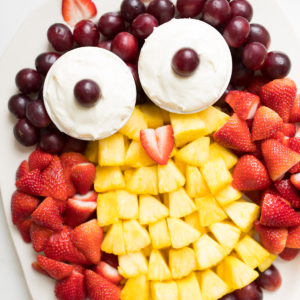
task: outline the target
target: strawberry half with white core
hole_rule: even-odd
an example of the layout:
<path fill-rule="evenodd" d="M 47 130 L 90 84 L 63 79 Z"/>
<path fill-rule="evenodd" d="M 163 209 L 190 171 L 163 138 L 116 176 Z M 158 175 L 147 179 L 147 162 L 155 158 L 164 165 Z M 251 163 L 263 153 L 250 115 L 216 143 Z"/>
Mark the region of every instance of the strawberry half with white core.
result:
<path fill-rule="evenodd" d="M 101 261 L 94 267 L 93 271 L 102 276 L 109 281 L 116 285 L 117 285 L 122 281 L 123 277 L 124 276 L 121 276 L 116 268 L 114 268 L 107 263 L 102 261 Z"/>
<path fill-rule="evenodd" d="M 300 122 L 300 94 L 297 94 L 290 113 L 289 122 L 294 123 Z"/>
<path fill-rule="evenodd" d="M 79 200 L 85 202 L 97 202 L 98 193 L 97 193 L 93 190 L 91 191 L 90 191 L 84 195 L 78 194 L 77 194 L 73 196 L 72 197 L 73 200 Z"/>
<path fill-rule="evenodd" d="M 290 178 L 291 181 L 294 186 L 299 190 L 300 190 L 300 173 L 296 173 L 298 174 L 293 174 Z"/>
<path fill-rule="evenodd" d="M 152 160 L 156 162 L 160 165 L 166 165 L 174 146 L 174 142 L 173 129 L 171 125 L 167 125 L 156 129 L 157 130 L 151 129 L 140 130 L 140 137 L 141 143 L 146 152 Z"/>

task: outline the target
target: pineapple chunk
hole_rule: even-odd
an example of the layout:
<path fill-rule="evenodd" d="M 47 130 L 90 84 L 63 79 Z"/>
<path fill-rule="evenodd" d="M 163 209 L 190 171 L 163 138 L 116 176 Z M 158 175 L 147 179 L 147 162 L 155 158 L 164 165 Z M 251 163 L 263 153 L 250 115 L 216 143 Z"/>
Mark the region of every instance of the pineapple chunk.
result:
<path fill-rule="evenodd" d="M 142 167 L 134 171 L 133 175 L 130 179 L 126 184 L 126 189 L 131 192 L 138 194 L 145 194 L 158 195 L 158 185 L 157 166 L 153 166 L 151 167 Z"/>
<path fill-rule="evenodd" d="M 163 255 L 159 250 L 153 249 L 150 256 L 148 270 L 148 274 L 147 276 L 149 280 L 160 281 L 172 279 L 171 273 Z"/>
<path fill-rule="evenodd" d="M 207 184 L 198 168 L 194 166 L 187 165 L 186 168 L 186 191 L 189 196 L 189 197 L 193 198 L 202 197 L 207 195 L 210 194 L 210 191 Z"/>
<path fill-rule="evenodd" d="M 177 190 L 177 189 L 185 184 L 185 179 L 174 163 L 170 158 L 167 165 L 158 165 L 158 181 L 159 193 L 171 192 Z M 146 182 L 148 183 L 148 177 Z"/>
<path fill-rule="evenodd" d="M 118 256 L 119 265 L 118 270 L 121 275 L 125 278 L 129 278 L 134 277 L 145 274 L 146 275 L 148 271 L 148 262 L 145 256 L 142 251 L 132 253 Z"/>
<path fill-rule="evenodd" d="M 121 292 L 120 299 L 123 300 L 149 300 L 150 294 L 150 284 L 148 280 L 147 279 L 146 275 L 141 275 L 133 278 L 129 278 Z"/>
<path fill-rule="evenodd" d="M 270 256 L 270 253 L 266 250 L 258 243 L 255 240 L 248 236 L 245 236 L 243 240 L 239 241 L 239 243 L 235 246 L 235 250 L 247 266 L 248 266 L 253 269 L 257 267 L 263 262 Z"/>
<path fill-rule="evenodd" d="M 140 131 L 148 128 L 145 114 L 137 107 L 135 107 L 131 116 L 125 125 L 118 131 L 121 133 L 125 135 L 130 139 L 136 140 L 139 141 L 140 139 Z"/>
<path fill-rule="evenodd" d="M 201 172 L 204 178 L 207 183 L 212 194 L 215 194 L 224 189 L 227 185 L 231 184 L 232 180 L 232 176 L 231 174 L 227 169 L 224 162 L 221 158 L 218 158 L 218 159 L 206 161 L 201 168 Z"/>
<path fill-rule="evenodd" d="M 271 254 L 268 258 L 259 265 L 258 268 L 260 272 L 264 272 L 266 270 L 270 267 L 277 257 L 278 256 L 274 255 Z"/>
<path fill-rule="evenodd" d="M 128 253 L 133 252 L 139 251 L 147 246 L 151 243 L 150 237 L 147 230 L 143 227 L 135 220 L 131 220 L 129 221 L 125 221 L 123 222 L 124 234 L 126 249 Z"/>
<path fill-rule="evenodd" d="M 206 229 L 205 228 L 201 226 L 199 215 L 199 212 L 197 211 L 187 216 L 185 216 L 185 222 L 197 230 L 202 234 L 206 233 Z"/>
<path fill-rule="evenodd" d="M 236 201 L 224 207 L 223 208 L 228 215 L 236 225 L 240 228 L 242 232 L 248 232 L 253 226 L 253 222 L 259 218 L 260 212 L 260 208 L 258 205 L 244 201 Z"/>
<path fill-rule="evenodd" d="M 234 251 L 232 252 L 231 252 L 230 256 L 233 257 L 234 257 L 240 260 L 241 262 L 242 260 L 238 254 Z"/>
<path fill-rule="evenodd" d="M 161 203 L 161 202 L 150 195 L 141 195 L 139 198 L 140 205 L 139 216 L 139 223 L 142 225 L 153 223 L 154 223 L 165 218 L 170 215 L 169 214 L 169 209 Z"/>
<path fill-rule="evenodd" d="M 120 133 L 116 133 L 112 135 L 99 141 L 99 159 L 100 157 L 99 164 L 101 166 L 121 166 L 125 164 L 125 147 L 124 136 Z"/>
<path fill-rule="evenodd" d="M 170 113 L 170 118 L 171 122 L 174 132 L 175 143 L 178 148 L 200 137 L 205 135 L 206 130 L 206 126 L 205 124 L 197 113 L 189 114 L 180 114 Z"/>
<path fill-rule="evenodd" d="M 171 237 L 172 245 L 175 249 L 181 248 L 185 247 L 199 239 L 200 235 L 201 235 L 200 232 L 195 229 L 194 228 L 183 221 L 179 219 L 173 218 L 167 218 L 168 225 Z"/>
<path fill-rule="evenodd" d="M 164 125 L 170 125 L 171 123 L 170 116 L 169 112 L 163 109 L 161 109 L 161 111 L 163 119 Z"/>
<path fill-rule="evenodd" d="M 221 206 L 224 206 L 237 200 L 241 198 L 242 197 L 242 193 L 239 191 L 235 189 L 230 185 L 229 185 L 215 195 L 216 200 L 218 201 Z"/>
<path fill-rule="evenodd" d="M 124 171 L 124 175 L 125 183 L 127 183 L 129 181 L 133 174 L 135 170 L 133 169 L 129 169 L 131 170 L 126 170 Z"/>
<path fill-rule="evenodd" d="M 180 300 L 178 290 L 177 284 L 173 281 L 168 281 L 162 282 L 156 281 L 152 281 L 150 285 L 151 291 L 151 296 L 152 300 Z"/>
<path fill-rule="evenodd" d="M 143 252 L 146 257 L 149 257 L 153 249 L 152 244 L 150 244 L 141 250 L 143 251 Z"/>
<path fill-rule="evenodd" d="M 191 143 L 182 148 L 177 154 L 176 157 L 186 163 L 195 166 L 202 166 L 209 158 L 209 150 L 210 138 L 208 137 L 202 137 L 195 140 Z"/>
<path fill-rule="evenodd" d="M 177 157 L 175 154 L 174 161 L 176 166 L 182 174 L 185 178 L 186 176 L 186 163 L 177 158 Z"/>
<path fill-rule="evenodd" d="M 233 249 L 237 244 L 239 240 L 241 232 L 233 223 L 229 222 L 224 222 L 220 223 L 215 223 L 210 226 L 210 229 L 213 234 L 217 240 L 224 249 L 225 251 L 225 255 L 228 255 Z"/>
<path fill-rule="evenodd" d="M 119 221 L 111 226 L 111 227 L 105 236 L 101 245 L 101 250 L 107 253 L 111 253 L 115 255 L 121 255 L 126 254 L 126 251 L 124 237 L 123 226 L 122 221 Z"/>
<path fill-rule="evenodd" d="M 177 280 L 176 282 L 178 287 L 179 295 L 180 300 L 202 300 L 202 297 L 199 285 L 196 276 L 194 272 L 192 272 L 188 277 L 181 279 Z"/>
<path fill-rule="evenodd" d="M 227 168 L 227 169 L 231 169 L 238 161 L 238 157 L 228 149 L 225 148 L 216 143 L 214 143 L 210 145 L 210 159 L 213 159 L 222 158 Z"/>
<path fill-rule="evenodd" d="M 184 188 L 183 189 L 182 187 L 177 190 L 170 193 L 169 194 L 169 201 L 170 215 L 171 217 L 180 218 L 190 214 L 195 211 L 197 210 L 197 208 L 195 204 L 189 197 L 186 192 Z"/>
<path fill-rule="evenodd" d="M 202 198 L 196 198 L 196 204 L 199 211 L 200 222 L 202 227 L 205 227 L 210 225 L 216 222 L 220 222 L 227 218 L 227 216 L 223 209 L 220 207 L 215 199 L 212 195 L 208 195 Z"/>
<path fill-rule="evenodd" d="M 85 150 L 84 155 L 89 161 L 95 164 L 98 164 L 98 141 L 89 141 Z"/>
<path fill-rule="evenodd" d="M 167 224 L 166 220 L 164 219 L 153 224 L 149 224 L 149 231 L 152 243 L 153 248 L 156 249 L 160 249 L 170 247 L 172 244 L 170 233 Z"/>
<path fill-rule="evenodd" d="M 178 150 L 175 146 L 175 144 L 170 155 L 170 158 L 174 157 L 178 152 Z"/>
<path fill-rule="evenodd" d="M 139 215 L 139 211 L 137 195 L 129 192 L 125 190 L 118 190 L 116 191 L 117 201 L 117 209 L 119 218 L 124 219 L 138 219 Z"/>
<path fill-rule="evenodd" d="M 164 120 L 163 122 L 163 117 L 161 111 L 161 109 L 157 106 L 151 103 L 147 103 L 140 105 L 140 108 L 142 112 L 143 112 L 146 118 L 146 123 L 147 121 L 148 128 L 152 128 L 155 129 L 159 127 L 163 126 Z"/>
<path fill-rule="evenodd" d="M 242 232 L 240 236 L 240 240 L 242 240 L 246 235 L 250 237 L 253 237 L 255 233 L 255 229 L 253 227 L 250 231 L 246 232 Z"/>
<path fill-rule="evenodd" d="M 169 267 L 173 278 L 175 279 L 179 279 L 188 275 L 195 270 L 197 270 L 197 265 L 195 253 L 192 248 L 187 247 L 183 247 L 185 248 L 177 249 L 170 249 L 169 254 Z"/>
<path fill-rule="evenodd" d="M 97 215 L 98 223 L 100 227 L 106 226 L 118 222 L 118 209 L 117 197 L 115 192 L 107 192 L 109 193 L 102 194 L 98 194 L 97 205 Z"/>
<path fill-rule="evenodd" d="M 120 169 L 121 168 L 116 166 L 114 167 L 103 167 L 97 166 L 96 169 L 96 176 L 94 184 L 95 191 L 99 193 L 111 191 L 113 190 L 124 189 L 125 187 L 125 180 L 123 175 Z"/>

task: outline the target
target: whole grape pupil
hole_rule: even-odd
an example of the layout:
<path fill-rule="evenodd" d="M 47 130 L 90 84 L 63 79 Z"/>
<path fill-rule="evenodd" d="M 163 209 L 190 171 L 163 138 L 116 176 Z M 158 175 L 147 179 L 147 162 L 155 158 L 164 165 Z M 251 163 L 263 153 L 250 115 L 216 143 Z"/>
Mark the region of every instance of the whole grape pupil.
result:
<path fill-rule="evenodd" d="M 74 94 L 75 98 L 79 104 L 85 107 L 90 107 L 95 105 L 100 100 L 102 93 L 101 95 L 101 90 L 98 84 L 94 81 L 90 79 L 85 79 L 76 83 L 75 87 L 74 88 Z"/>
<path fill-rule="evenodd" d="M 190 76 L 195 73 L 196 70 L 200 63 L 200 60 L 198 55 L 193 49 L 189 48 L 183 48 L 176 52 L 172 60 L 172 67 L 175 72 L 179 75 L 185 77 Z"/>

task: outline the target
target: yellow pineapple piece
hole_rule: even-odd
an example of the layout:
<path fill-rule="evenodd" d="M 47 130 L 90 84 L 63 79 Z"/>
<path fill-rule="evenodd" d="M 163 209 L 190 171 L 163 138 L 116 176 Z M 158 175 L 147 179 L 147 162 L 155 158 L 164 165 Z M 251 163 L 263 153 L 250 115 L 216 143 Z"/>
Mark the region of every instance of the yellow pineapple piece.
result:
<path fill-rule="evenodd" d="M 149 300 L 150 294 L 150 284 L 148 280 L 147 279 L 146 275 L 139 275 L 139 276 L 131 278 L 129 278 L 121 292 L 120 299 L 123 300 Z"/>
<path fill-rule="evenodd" d="M 258 205 L 244 201 L 236 201 L 224 207 L 223 208 L 227 214 L 236 225 L 244 232 L 248 232 L 253 226 L 253 222 L 259 218 L 260 212 L 260 208 Z"/>
<path fill-rule="evenodd" d="M 188 275 L 195 270 L 197 270 L 197 265 L 195 253 L 192 248 L 187 247 L 183 247 L 185 248 L 177 249 L 170 249 L 169 254 L 169 266 L 172 276 L 173 279 L 179 279 Z"/>
<path fill-rule="evenodd" d="M 131 220 L 129 221 L 125 221 L 123 222 L 124 234 L 125 243 L 127 252 L 129 253 L 138 251 L 144 248 L 151 243 L 150 237 L 148 231 L 143 227 L 135 220 Z"/>
<path fill-rule="evenodd" d="M 230 185 L 229 185 L 215 195 L 216 200 L 218 201 L 221 206 L 223 206 L 228 205 L 228 204 L 241 198 L 242 197 L 242 193 L 239 191 L 235 189 Z"/>
<path fill-rule="evenodd" d="M 177 189 L 185 184 L 185 179 L 174 163 L 170 158 L 167 164 L 168 165 L 158 165 L 158 181 L 159 193 L 171 192 L 177 190 Z M 148 183 L 148 178 L 147 181 Z"/>
<path fill-rule="evenodd" d="M 173 281 L 166 281 L 162 282 L 156 281 L 151 281 L 150 285 L 151 295 L 152 300 L 180 300 L 178 290 L 177 284 Z"/>
<path fill-rule="evenodd" d="M 186 167 L 186 191 L 189 196 L 189 197 L 193 198 L 202 197 L 207 195 L 210 194 L 210 191 L 207 184 L 198 168 L 194 166 L 188 165 Z"/>
<path fill-rule="evenodd" d="M 141 110 L 144 114 L 145 115 L 148 127 L 148 128 L 152 128 L 155 129 L 164 125 L 162 124 L 164 123 L 162 114 L 161 109 L 157 106 L 151 103 L 147 103 L 140 105 L 140 107 Z"/>
<path fill-rule="evenodd" d="M 147 276 L 149 280 L 160 281 L 172 279 L 171 273 L 163 255 L 161 251 L 154 249 L 153 249 L 150 256 L 148 270 Z"/>
<path fill-rule="evenodd" d="M 172 244 L 170 233 L 165 219 L 164 219 L 152 224 L 149 224 L 149 232 L 152 243 L 153 248 L 156 249 L 160 249 L 170 247 Z"/>
<path fill-rule="evenodd" d="M 98 194 L 97 205 L 97 215 L 98 223 L 100 227 L 109 225 L 118 222 L 118 206 L 117 197 L 115 192 L 107 192 L 109 193 L 102 194 Z"/>
<path fill-rule="evenodd" d="M 197 208 L 195 204 L 189 197 L 186 192 L 184 188 L 183 189 L 182 187 L 177 190 L 170 193 L 169 194 L 169 200 L 170 216 L 173 217 L 177 218 L 181 218 L 192 213 L 193 212 L 197 210 Z"/>
<path fill-rule="evenodd" d="M 129 181 L 133 174 L 135 170 L 133 169 L 129 169 L 131 170 L 126 170 L 124 171 L 124 175 L 125 183 L 127 183 Z"/>
<path fill-rule="evenodd" d="M 193 271 L 190 275 L 182 279 L 177 280 L 176 282 L 178 287 L 179 295 L 180 300 L 202 300 L 202 297 L 199 285 L 196 276 L 194 272 Z"/>
<path fill-rule="evenodd" d="M 117 201 L 117 209 L 119 218 L 124 219 L 138 219 L 139 215 L 139 211 L 137 195 L 129 192 L 125 190 L 118 190 L 116 191 Z"/>
<path fill-rule="evenodd" d="M 147 274 L 148 270 L 148 262 L 143 252 L 141 251 L 140 251 L 132 253 L 118 256 L 119 265 L 118 270 L 121 275 L 125 278 L 129 278 L 134 277 L 141 275 Z"/>
<path fill-rule="evenodd" d="M 94 189 L 95 187 L 96 192 L 101 193 L 125 188 L 125 180 L 123 175 L 120 169 L 121 168 L 116 166 L 114 167 L 105 167 L 97 166 L 96 169 L 96 176 L 94 184 Z"/>
<path fill-rule="evenodd" d="M 98 164 L 98 141 L 89 141 L 85 150 L 84 155 L 89 161 L 95 164 Z"/>
<path fill-rule="evenodd" d="M 163 119 L 164 125 L 170 125 L 171 123 L 170 117 L 170 113 L 167 111 L 163 109 L 161 109 L 161 111 Z"/>
<path fill-rule="evenodd" d="M 186 163 L 177 158 L 177 155 L 175 155 L 174 160 L 176 166 L 182 174 L 185 178 L 186 176 Z"/>
<path fill-rule="evenodd" d="M 126 254 L 126 251 L 124 238 L 123 225 L 122 221 L 118 221 L 118 222 L 112 225 L 109 230 L 106 234 L 101 245 L 101 250 L 107 253 L 111 253 L 117 255 L 121 255 Z"/>
<path fill-rule="evenodd" d="M 227 168 L 227 169 L 231 169 L 237 162 L 238 161 L 238 157 L 232 152 L 230 150 L 223 147 L 216 143 L 212 143 L 210 146 L 210 159 L 213 159 L 222 158 Z"/>
<path fill-rule="evenodd" d="M 131 192 L 133 193 L 140 194 L 145 194 L 158 195 L 158 185 L 157 166 L 153 166 L 149 167 L 142 167 L 134 171 L 134 172 L 130 179 L 126 184 L 126 189 Z"/>
<path fill-rule="evenodd" d="M 150 244 L 141 250 L 143 251 L 143 252 L 146 257 L 149 257 L 153 249 L 152 244 Z"/>
<path fill-rule="evenodd" d="M 258 268 L 260 272 L 264 272 L 266 270 L 270 267 L 277 257 L 278 256 L 274 255 L 270 254 L 268 258 L 259 265 Z"/>
<path fill-rule="evenodd" d="M 145 114 L 137 107 L 135 107 L 133 112 L 131 116 L 127 122 L 119 132 L 125 135 L 130 139 L 136 140 L 140 141 L 140 131 L 148 128 Z"/>
<path fill-rule="evenodd" d="M 233 250 L 230 254 L 231 257 L 234 257 L 240 260 L 241 262 L 242 260 L 238 254 L 234 251 Z"/>
<path fill-rule="evenodd" d="M 253 227 L 250 231 L 246 232 L 242 232 L 240 236 L 240 240 L 242 240 L 246 235 L 250 237 L 253 237 L 255 233 L 255 229 Z"/>
<path fill-rule="evenodd" d="M 170 155 L 170 158 L 174 157 L 178 152 L 180 150 L 177 149 L 175 145 L 174 146 Z"/>
<path fill-rule="evenodd" d="M 231 174 L 226 167 L 224 161 L 220 158 L 212 160 L 210 160 L 205 162 L 201 168 L 201 172 L 204 178 L 208 185 L 210 190 L 213 195 L 217 193 L 227 187 L 227 185 L 231 184 L 232 180 L 232 176 Z"/>
<path fill-rule="evenodd" d="M 210 138 L 208 137 L 202 137 L 195 140 L 181 149 L 179 151 L 176 156 L 179 160 L 181 160 L 186 163 L 195 166 L 202 166 L 209 158 L 209 150 Z"/>
<path fill-rule="evenodd" d="M 165 218 L 170 215 L 169 214 L 169 209 L 161 203 L 161 202 L 150 195 L 141 195 L 139 198 L 140 207 L 139 212 L 139 223 L 142 225 L 153 223 L 154 223 Z"/>
<path fill-rule="evenodd" d="M 201 225 L 199 216 L 199 212 L 197 211 L 196 211 L 191 214 L 186 216 L 185 217 L 185 222 L 197 230 L 201 233 L 201 235 L 207 232 L 207 230 L 203 227 Z"/>
<path fill-rule="evenodd" d="M 221 208 L 213 196 L 211 194 L 204 197 L 195 199 L 197 207 L 199 211 L 200 222 L 202 227 L 205 227 L 210 225 L 216 222 L 220 222 L 227 218 L 227 216 L 223 209 Z"/>
<path fill-rule="evenodd" d="M 194 242 L 200 237 L 201 233 L 188 224 L 183 221 L 179 219 L 173 218 L 167 218 L 168 227 L 170 232 L 173 249 L 174 248 L 176 249 L 185 247 Z"/>

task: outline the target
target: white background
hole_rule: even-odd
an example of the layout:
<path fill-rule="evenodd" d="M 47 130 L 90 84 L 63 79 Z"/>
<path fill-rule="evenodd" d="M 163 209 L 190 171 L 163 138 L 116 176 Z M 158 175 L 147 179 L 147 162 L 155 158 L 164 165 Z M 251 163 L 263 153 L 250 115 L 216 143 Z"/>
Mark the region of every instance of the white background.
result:
<path fill-rule="evenodd" d="M 0 204 L 0 299 L 11 300 L 31 300 L 24 278 L 22 270 L 13 244 L 7 227 L 1 202 Z M 6 50 L 6 48 L 25 19 L 43 0 L 0 0 L 0 58 Z M 300 17 L 299 19 L 300 3 L 298 0 L 278 0 L 281 4 L 283 9 L 289 16 L 300 37 Z M 272 14 L 272 7 L 265 13 L 267 14 Z M 8 101 L 8 99 L 0 99 L 0 101 Z M 1 147 L 6 147 L 2 143 Z"/>

